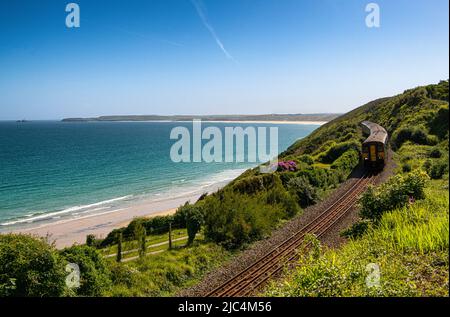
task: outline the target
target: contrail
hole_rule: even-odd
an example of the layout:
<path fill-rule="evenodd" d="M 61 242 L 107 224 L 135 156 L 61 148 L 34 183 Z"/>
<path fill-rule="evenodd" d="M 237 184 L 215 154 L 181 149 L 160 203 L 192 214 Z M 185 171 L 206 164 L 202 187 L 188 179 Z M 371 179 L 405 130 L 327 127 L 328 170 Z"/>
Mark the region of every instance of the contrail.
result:
<path fill-rule="evenodd" d="M 202 5 L 201 0 L 191 0 L 191 1 L 204 25 L 213 37 L 215 39 L 216 43 L 228 59 L 232 60 L 236 62 L 232 55 L 227 51 L 222 42 L 209 22 L 205 13 L 202 7 Z"/>

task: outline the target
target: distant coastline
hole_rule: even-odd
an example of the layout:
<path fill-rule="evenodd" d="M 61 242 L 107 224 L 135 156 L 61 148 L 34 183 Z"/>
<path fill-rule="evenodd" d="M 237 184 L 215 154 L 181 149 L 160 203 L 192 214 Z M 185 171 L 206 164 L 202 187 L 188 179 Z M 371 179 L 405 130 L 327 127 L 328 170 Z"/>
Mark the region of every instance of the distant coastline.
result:
<path fill-rule="evenodd" d="M 5 133 L 1 146 L 5 149 L 6 161 L 0 167 L 0 171 L 9 186 L 0 193 L 0 233 L 10 232 L 31 234 L 43 237 L 51 234 L 51 240 L 56 240 L 56 247 L 61 248 L 77 243 L 84 243 L 87 233 L 102 237 L 136 217 L 147 217 L 162 213 L 172 212 L 187 201 L 195 202 L 202 194 L 214 192 L 256 164 L 251 163 L 209 164 L 204 163 L 176 164 L 169 159 L 170 144 L 167 140 L 172 127 L 181 125 L 180 121 L 165 124 L 151 122 L 123 124 L 119 121 L 111 122 L 94 122 L 67 124 L 56 121 L 34 121 L 18 134 L 16 125 L 9 122 L 2 123 Z M 323 122 L 311 121 L 282 121 L 278 124 L 274 121 L 258 121 L 255 125 L 278 125 L 280 152 L 297 140 L 310 134 Z M 217 120 L 215 124 L 222 130 L 228 125 L 237 126 L 255 121 L 237 121 Z M 36 148 L 29 144 L 39 144 Z"/>
<path fill-rule="evenodd" d="M 103 122 L 126 121 L 140 122 L 151 121 L 163 121 L 176 122 L 191 121 L 195 119 L 199 119 L 203 121 L 218 122 L 224 122 L 255 123 L 259 123 L 261 122 L 282 124 L 283 123 L 309 123 L 313 124 L 324 123 L 333 120 L 341 114 L 329 113 L 320 113 L 318 114 L 278 114 L 256 115 L 176 115 L 171 116 L 149 115 L 128 115 L 106 116 L 102 116 L 90 118 L 66 118 L 62 119 L 62 122 Z"/>

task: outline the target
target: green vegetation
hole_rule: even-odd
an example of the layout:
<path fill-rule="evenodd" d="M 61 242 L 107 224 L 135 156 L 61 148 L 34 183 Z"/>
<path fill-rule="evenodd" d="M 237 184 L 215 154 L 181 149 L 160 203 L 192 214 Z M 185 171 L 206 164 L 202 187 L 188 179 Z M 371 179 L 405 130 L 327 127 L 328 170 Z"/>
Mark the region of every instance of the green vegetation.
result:
<path fill-rule="evenodd" d="M 105 239 L 101 240 L 97 240 L 95 244 L 99 247 L 103 248 L 117 244 L 119 236 L 121 233 L 123 241 L 131 241 L 136 240 L 136 227 L 140 230 L 146 229 L 145 230 L 146 235 L 157 235 L 167 233 L 169 230 L 169 225 L 170 223 L 173 229 L 186 228 L 186 220 L 185 215 L 178 211 L 175 215 L 161 216 L 149 218 L 136 218 L 126 227 L 114 230 L 109 233 Z"/>
<path fill-rule="evenodd" d="M 111 289 L 106 295 L 111 296 L 173 296 L 180 289 L 194 284 L 205 274 L 225 261 L 231 255 L 222 248 L 214 244 L 199 241 L 188 247 L 175 248 L 157 255 L 147 256 L 134 262 L 121 263 L 111 262 L 112 281 L 113 285 Z"/>
<path fill-rule="evenodd" d="M 372 225 L 365 229 L 363 234 L 354 238 L 341 248 L 336 250 L 323 250 L 318 257 L 307 252 L 301 259 L 298 268 L 281 283 L 273 283 L 267 291 L 266 295 L 275 296 L 448 296 L 448 280 L 449 216 L 448 191 L 442 189 L 443 181 L 434 181 L 428 185 L 426 199 L 417 202 L 410 206 L 406 206 L 385 212 L 376 226 Z M 380 272 L 379 284 L 371 285 L 366 282 L 370 279 L 370 268 L 374 264 L 379 268 Z"/>
<path fill-rule="evenodd" d="M 69 263 L 75 263 L 79 266 L 80 272 L 80 287 L 74 289 L 75 294 L 79 296 L 101 296 L 111 286 L 110 273 L 107 263 L 96 249 L 88 246 L 72 246 L 72 247 L 64 249 L 59 254 Z"/>
<path fill-rule="evenodd" d="M 59 251 L 41 239 L 25 235 L 9 235 L 0 235 L 0 296 L 26 296 L 37 297 L 60 296 L 167 296 L 174 295 L 179 289 L 193 284 L 207 272 L 224 262 L 231 254 L 219 246 L 199 240 L 194 243 L 190 247 L 176 246 L 171 250 L 155 255 L 149 255 L 130 262 L 118 263 L 115 258 L 106 259 L 101 255 L 100 251 L 88 246 L 74 246 Z M 64 269 L 68 263 L 74 263 L 78 265 L 80 270 L 80 287 L 69 289 L 65 282 L 68 274 Z"/>
<path fill-rule="evenodd" d="M 283 167 L 273 174 L 261 174 L 258 168 L 247 171 L 223 189 L 209 195 L 202 196 L 196 203 L 181 206 L 174 215 L 150 218 L 136 218 L 126 227 L 114 230 L 103 240 L 88 235 L 85 246 L 75 246 L 59 251 L 41 239 L 23 235 L 0 235 L 0 296 L 171 296 L 182 288 L 194 284 L 207 272 L 221 264 L 232 255 L 232 250 L 241 249 L 252 243 L 269 235 L 273 229 L 324 197 L 346 179 L 359 163 L 361 141 L 365 139 L 360 125 L 361 121 L 367 120 L 379 123 L 389 132 L 398 174 L 386 184 L 376 188 L 371 188 L 361 197 L 361 220 L 343 233 L 351 241 L 338 250 L 327 250 L 313 237 L 308 237 L 312 250 L 301 258 L 299 268 L 289 275 L 285 283 L 273 284 L 267 294 L 277 296 L 448 296 L 448 223 L 449 219 L 448 190 L 449 159 L 448 154 L 448 80 L 436 84 L 409 90 L 395 97 L 376 100 L 335 119 L 294 144 L 279 157 Z M 78 263 L 81 273 L 80 288 L 68 289 L 65 283 L 67 263 Z M 381 270 L 380 286 L 367 287 L 367 264 L 376 264 Z M 168 251 L 168 231 L 176 241 Z"/>
<path fill-rule="evenodd" d="M 7 296 L 18 296 L 22 297 L 29 296 L 35 297 L 52 296 L 60 296 L 65 294 L 65 282 L 64 259 L 55 251 L 54 247 L 49 245 L 43 239 L 37 239 L 24 235 L 6 234 L 8 235 L 0 235 L 0 297 Z"/>
<path fill-rule="evenodd" d="M 177 212 L 185 216 L 188 238 L 188 245 L 192 245 L 197 234 L 200 230 L 204 220 L 203 208 L 198 205 L 192 205 L 188 203 L 178 209 Z"/>
<path fill-rule="evenodd" d="M 427 173 L 415 171 L 404 176 L 402 175 L 397 175 L 393 177 L 386 183 L 380 186 L 376 189 L 370 186 L 360 199 L 360 214 L 362 218 L 374 221 L 379 221 L 383 215 L 383 212 L 405 206 L 409 202 L 413 199 L 424 199 L 424 188 L 427 177 Z"/>
<path fill-rule="evenodd" d="M 449 278 L 449 203 L 448 180 L 449 167 L 448 150 L 448 80 L 435 85 L 413 89 L 393 98 L 377 100 L 336 120 L 341 122 L 343 130 L 353 129 L 352 121 L 372 120 L 384 126 L 392 136 L 392 144 L 395 150 L 394 158 L 397 164 L 396 174 L 386 183 L 376 188 L 372 187 L 361 196 L 361 220 L 343 233 L 350 241 L 339 249 L 325 249 L 320 247 L 304 253 L 297 268 L 287 276 L 284 282 L 271 284 L 266 294 L 272 296 L 448 296 Z M 291 153 L 314 153 L 318 147 L 322 149 L 328 145 L 320 132 L 316 131 L 312 137 L 321 147 L 299 142 L 290 149 Z M 340 136 L 331 123 L 323 128 L 336 137 Z"/>
<path fill-rule="evenodd" d="M 168 245 L 168 233 L 157 235 L 148 235 L 146 238 L 146 247 L 147 253 L 160 250 L 167 249 Z M 127 258 L 132 255 L 136 255 L 139 248 L 139 242 L 136 240 L 131 240 L 129 241 L 122 241 L 122 259 Z M 110 256 L 117 255 L 118 249 L 118 244 L 98 249 L 104 256 Z M 186 229 L 176 229 L 172 231 L 172 240 L 187 238 L 187 234 Z M 182 243 L 186 243 L 185 241 Z"/>

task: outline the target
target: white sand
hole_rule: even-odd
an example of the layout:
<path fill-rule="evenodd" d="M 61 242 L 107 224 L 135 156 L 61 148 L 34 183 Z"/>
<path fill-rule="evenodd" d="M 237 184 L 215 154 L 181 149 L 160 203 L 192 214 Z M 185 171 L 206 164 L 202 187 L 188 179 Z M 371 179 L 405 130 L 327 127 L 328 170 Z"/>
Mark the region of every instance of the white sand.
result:
<path fill-rule="evenodd" d="M 125 226 L 136 217 L 149 217 L 173 214 L 179 206 L 183 205 L 187 201 L 194 203 L 202 194 L 191 195 L 181 196 L 175 198 L 163 199 L 157 201 L 151 200 L 147 200 L 138 201 L 132 205 L 124 208 L 114 209 L 101 213 L 88 215 L 74 219 L 69 219 L 43 224 L 39 226 L 31 228 L 13 230 L 10 232 L 29 234 L 41 237 L 48 237 L 50 242 L 54 242 L 57 248 L 62 248 L 76 244 L 81 244 L 85 243 L 87 234 L 93 234 L 99 238 L 103 238 L 114 229 Z M 227 182 L 223 182 L 212 185 L 204 191 L 211 193 L 224 186 Z"/>

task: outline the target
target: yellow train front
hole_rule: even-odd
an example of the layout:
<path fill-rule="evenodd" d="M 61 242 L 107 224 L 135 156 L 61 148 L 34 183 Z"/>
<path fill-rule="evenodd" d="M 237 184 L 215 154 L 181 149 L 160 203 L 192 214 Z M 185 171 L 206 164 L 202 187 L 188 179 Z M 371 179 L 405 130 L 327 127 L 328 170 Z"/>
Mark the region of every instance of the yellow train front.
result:
<path fill-rule="evenodd" d="M 363 142 L 362 147 L 362 158 L 364 166 L 365 167 L 372 170 L 380 170 L 384 168 L 387 159 L 388 151 L 387 145 L 388 139 L 388 134 L 386 130 L 378 124 L 364 120 L 361 124 L 365 133 L 369 135 L 367 139 Z"/>

